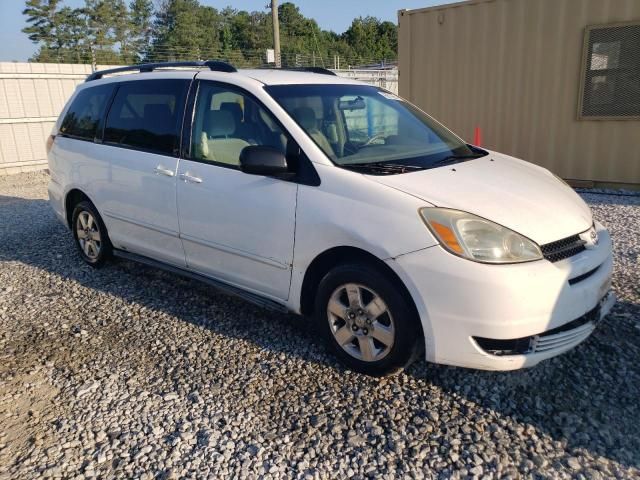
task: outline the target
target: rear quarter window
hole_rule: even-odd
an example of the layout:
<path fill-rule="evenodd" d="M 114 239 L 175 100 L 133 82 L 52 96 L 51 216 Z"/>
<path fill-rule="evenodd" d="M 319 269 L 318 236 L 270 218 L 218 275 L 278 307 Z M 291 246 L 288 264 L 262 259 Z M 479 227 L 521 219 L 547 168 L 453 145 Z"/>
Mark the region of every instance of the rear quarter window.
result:
<path fill-rule="evenodd" d="M 73 100 L 61 124 L 59 133 L 65 136 L 81 139 L 93 141 L 96 136 L 100 122 L 104 115 L 105 109 L 114 87 L 111 84 L 82 89 Z"/>
<path fill-rule="evenodd" d="M 179 135 L 185 100 L 189 84 L 189 80 L 139 80 L 120 84 L 107 117 L 104 136 L 104 143 L 170 155 L 177 155 L 179 147 Z"/>

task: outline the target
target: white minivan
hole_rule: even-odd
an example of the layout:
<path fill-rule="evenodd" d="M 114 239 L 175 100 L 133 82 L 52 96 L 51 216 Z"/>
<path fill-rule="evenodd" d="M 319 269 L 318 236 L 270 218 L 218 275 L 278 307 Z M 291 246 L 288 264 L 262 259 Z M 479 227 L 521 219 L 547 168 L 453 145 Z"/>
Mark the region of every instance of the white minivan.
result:
<path fill-rule="evenodd" d="M 420 355 L 432 362 L 483 369 L 506 370 L 530 366 L 573 348 L 587 338 L 616 301 L 611 291 L 612 247 L 608 231 L 592 217 L 590 209 L 568 185 L 544 168 L 467 143 L 409 102 L 381 88 L 340 77 L 324 69 L 269 69 L 237 70 L 227 63 L 212 61 L 137 65 L 93 73 L 76 91 L 61 114 L 48 141 L 51 205 L 62 222 L 71 229 L 82 258 L 91 266 L 101 266 L 112 254 L 201 280 L 267 308 L 312 317 L 321 336 L 348 368 L 376 376 L 401 370 Z"/>

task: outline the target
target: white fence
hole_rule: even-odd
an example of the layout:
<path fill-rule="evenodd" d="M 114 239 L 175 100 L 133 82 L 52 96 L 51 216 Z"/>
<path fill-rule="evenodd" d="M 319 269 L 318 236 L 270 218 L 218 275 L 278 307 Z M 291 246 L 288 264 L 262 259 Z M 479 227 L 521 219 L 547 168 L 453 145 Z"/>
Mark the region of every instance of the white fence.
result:
<path fill-rule="evenodd" d="M 350 69 L 348 70 L 333 70 L 340 76 L 351 78 L 360 81 L 366 82 L 379 87 L 384 88 L 398 95 L 398 69 L 380 70 L 356 69 Z"/>
<path fill-rule="evenodd" d="M 78 84 L 83 82 L 85 78 L 91 71 L 91 66 L 84 64 L 60 64 L 0 62 L 0 175 L 46 168 L 46 159 L 45 142 L 59 113 Z M 336 70 L 338 75 L 356 79 L 380 86 L 397 93 L 398 79 L 396 70 Z M 98 65 L 99 69 L 108 67 Z"/>
<path fill-rule="evenodd" d="M 0 175 L 46 168 L 46 158 L 45 143 L 53 125 L 65 103 L 75 89 L 76 85 L 83 82 L 87 74 L 91 72 L 91 65 L 0 62 Z"/>

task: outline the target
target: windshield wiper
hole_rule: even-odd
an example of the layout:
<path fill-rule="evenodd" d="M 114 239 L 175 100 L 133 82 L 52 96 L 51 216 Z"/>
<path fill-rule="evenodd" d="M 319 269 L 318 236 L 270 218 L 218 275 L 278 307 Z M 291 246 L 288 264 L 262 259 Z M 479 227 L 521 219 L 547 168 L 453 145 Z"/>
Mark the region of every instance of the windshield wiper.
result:
<path fill-rule="evenodd" d="M 456 155 L 450 155 L 438 160 L 431 164 L 431 166 L 441 165 L 446 164 L 453 163 L 457 163 L 466 160 L 484 157 L 487 154 L 478 154 Z"/>
<path fill-rule="evenodd" d="M 366 170 L 378 173 L 405 173 L 411 171 L 423 170 L 426 167 L 415 165 L 408 165 L 393 163 L 369 162 L 371 163 L 360 163 L 346 164 L 340 165 L 344 168 L 348 168 L 356 170 Z"/>

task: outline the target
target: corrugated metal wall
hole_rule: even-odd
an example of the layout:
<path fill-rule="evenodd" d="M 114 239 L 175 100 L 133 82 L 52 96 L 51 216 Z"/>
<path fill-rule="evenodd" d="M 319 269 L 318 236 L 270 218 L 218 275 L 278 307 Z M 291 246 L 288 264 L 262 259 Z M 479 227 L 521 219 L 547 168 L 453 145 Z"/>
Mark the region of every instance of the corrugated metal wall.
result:
<path fill-rule="evenodd" d="M 43 168 L 46 164 L 45 141 L 60 111 L 78 83 L 82 82 L 91 69 L 90 65 L 21 63 L 0 62 L 0 175 L 22 171 Z"/>
<path fill-rule="evenodd" d="M 564 178 L 604 182 L 640 184 L 640 120 L 577 120 L 585 26 L 640 20 L 640 0 L 474 0 L 446 6 L 399 12 L 399 92 L 468 140 L 473 141 L 475 127 L 481 127 L 484 146 L 525 159 L 549 168 Z"/>

